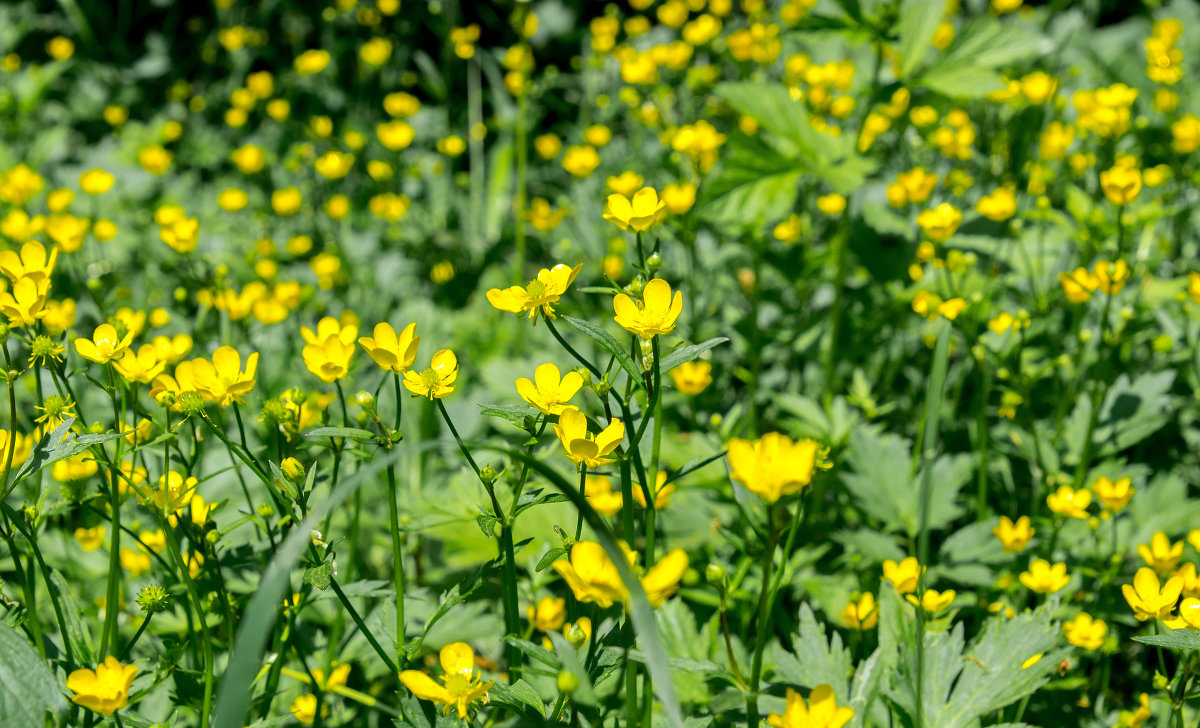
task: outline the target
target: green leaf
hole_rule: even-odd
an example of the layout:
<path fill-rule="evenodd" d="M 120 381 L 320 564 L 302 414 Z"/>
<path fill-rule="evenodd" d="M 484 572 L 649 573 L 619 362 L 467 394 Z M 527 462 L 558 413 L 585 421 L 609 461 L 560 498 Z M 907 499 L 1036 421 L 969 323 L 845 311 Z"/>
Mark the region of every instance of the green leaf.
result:
<path fill-rule="evenodd" d="M 931 47 L 933 37 L 945 9 L 940 3 L 923 0 L 903 0 L 900 6 L 897 32 L 899 37 L 900 79 L 907 79 L 917 67 Z"/>
<path fill-rule="evenodd" d="M 558 547 L 549 550 L 539 561 L 536 566 L 535 571 L 540 572 L 546 569 L 555 561 L 567 553 L 565 548 Z"/>
<path fill-rule="evenodd" d="M 332 575 L 332 566 L 329 562 L 325 562 L 317 566 L 306 569 L 303 576 L 303 581 L 308 584 L 321 591 L 325 591 L 329 588 Z"/>
<path fill-rule="evenodd" d="M 283 473 L 279 465 L 270 460 L 269 465 L 277 485 L 281 487 L 289 499 L 294 501 L 298 499 L 300 494 L 294 483 Z M 315 467 L 311 469 L 315 471 Z"/>
<path fill-rule="evenodd" d="M 700 208 L 707 219 L 723 224 L 742 227 L 786 216 L 793 208 L 804 169 L 798 161 L 786 158 L 760 141 L 746 137 L 736 136 L 727 143 L 724 158 L 710 180 L 704 187 Z"/>
<path fill-rule="evenodd" d="M 337 427 L 323 427 L 310 430 L 304 433 L 305 438 L 314 438 L 333 437 L 346 438 L 363 442 L 375 440 L 375 435 L 369 431 L 357 428 Z"/>
<path fill-rule="evenodd" d="M 588 321 L 564 315 L 563 320 L 568 324 L 592 338 L 611 354 L 617 362 L 637 385 L 644 389 L 645 385 L 643 376 L 641 371 L 633 361 L 623 346 L 611 335 L 603 329 Z"/>
<path fill-rule="evenodd" d="M 45 723 L 44 717 L 47 712 L 56 713 L 66 707 L 60 688 L 54 676 L 35 650 L 22 634 L 4 623 L 0 623 L 0 716 L 4 725 L 21 726 L 39 726 Z"/>
<path fill-rule="evenodd" d="M 542 412 L 531 406 L 523 404 L 509 404 L 495 405 L 476 403 L 481 409 L 482 415 L 506 419 L 518 427 L 525 428 L 527 419 L 536 417 Z"/>
<path fill-rule="evenodd" d="M 495 540 L 495 527 L 498 522 L 497 518 L 489 515 L 481 514 L 476 517 L 477 524 L 485 536 L 490 540 Z"/>
<path fill-rule="evenodd" d="M 1190 629 L 1168 629 L 1167 633 L 1158 635 L 1134 636 L 1133 640 L 1145 644 L 1179 650 L 1195 650 L 1200 649 L 1200 634 Z"/>
<path fill-rule="evenodd" d="M 849 677 L 853 663 L 852 655 L 842 642 L 841 636 L 835 631 L 831 638 L 827 638 L 825 627 L 818 622 L 811 607 L 805 602 L 800 608 L 797 632 L 790 653 L 776 643 L 772 643 L 771 658 L 775 666 L 774 681 L 811 688 L 821 684 L 828 684 L 832 686 L 836 695 L 845 696 L 849 694 Z"/>
<path fill-rule="evenodd" d="M 687 345 L 678 347 L 662 357 L 660 364 L 660 371 L 668 371 L 684 363 L 695 359 L 705 352 L 730 340 L 726 337 L 717 337 L 698 344 Z"/>
<path fill-rule="evenodd" d="M 527 717 L 531 717 L 535 714 L 542 719 L 546 718 L 546 707 L 544 702 L 533 686 L 521 679 L 510 685 L 496 683 L 489 691 L 488 697 L 490 703 L 502 704 L 515 708 Z"/>
<path fill-rule="evenodd" d="M 946 53 L 928 67 L 916 80 L 917 84 L 951 97 L 978 98 L 1005 87 L 1003 81 L 995 69 L 1034 58 L 1048 51 L 1051 45 L 1045 37 L 1018 24 L 1004 23 L 986 16 L 967 24 L 958 34 Z"/>
<path fill-rule="evenodd" d="M 789 147 L 780 151 L 812 160 L 827 157 L 828 143 L 822 143 L 825 138 L 811 126 L 805 105 L 793 99 L 785 87 L 777 83 L 737 82 L 727 82 L 716 85 L 714 94 L 725 101 L 741 115 L 751 117 L 763 127 L 787 142 Z"/>

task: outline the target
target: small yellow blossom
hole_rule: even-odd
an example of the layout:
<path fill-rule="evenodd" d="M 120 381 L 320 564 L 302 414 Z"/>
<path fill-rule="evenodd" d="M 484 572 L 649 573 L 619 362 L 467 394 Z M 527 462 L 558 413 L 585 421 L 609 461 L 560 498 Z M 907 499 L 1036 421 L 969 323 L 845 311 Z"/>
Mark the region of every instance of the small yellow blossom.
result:
<path fill-rule="evenodd" d="M 1001 516 L 998 525 L 993 529 L 993 533 L 1002 544 L 1006 553 L 1018 552 L 1023 551 L 1036 531 L 1031 526 L 1029 516 L 1021 516 L 1015 523 L 1006 516 Z"/>
<path fill-rule="evenodd" d="M 1061 562 L 1052 565 L 1044 559 L 1036 559 L 1030 563 L 1028 570 L 1019 575 L 1019 582 L 1029 589 L 1038 593 L 1047 594 L 1059 591 L 1069 583 L 1070 577 L 1067 573 L 1067 565 Z"/>
<path fill-rule="evenodd" d="M 1136 573 L 1132 584 L 1122 584 L 1122 592 L 1133 611 L 1136 619 L 1143 621 L 1150 619 L 1166 619 L 1173 610 L 1182 591 L 1183 581 L 1179 576 L 1168 579 L 1165 584 L 1161 584 L 1153 569 L 1143 566 Z"/>
<path fill-rule="evenodd" d="M 419 374 L 410 369 L 404 371 L 404 386 L 416 397 L 427 397 L 431 399 L 441 399 L 453 392 L 458 372 L 458 365 L 456 355 L 449 349 L 441 349 L 433 355 L 430 367 Z"/>
<path fill-rule="evenodd" d="M 94 670 L 85 668 L 73 671 L 67 678 L 66 687 L 73 692 L 72 701 L 95 712 L 108 716 L 128 705 L 129 691 L 139 669 L 134 665 L 124 665 L 111 655 Z"/>
<path fill-rule="evenodd" d="M 618 294 L 612 299 L 615 315 L 614 320 L 626 330 L 648 341 L 656 335 L 671 333 L 675 327 L 676 320 L 681 312 L 683 304 L 681 291 L 675 291 L 673 297 L 670 285 L 664 279 L 654 278 L 644 286 L 641 300 L 636 302 L 623 292 Z"/>
<path fill-rule="evenodd" d="M 566 452 L 567 457 L 578 466 L 584 466 L 593 469 L 615 461 L 608 457 L 624 440 L 625 430 L 623 423 L 618 419 L 614 419 L 601 431 L 594 436 L 588 430 L 587 417 L 576 409 L 564 409 L 560 413 L 554 429 Z"/>
<path fill-rule="evenodd" d="M 573 370 L 561 376 L 559 370 L 553 363 L 543 363 L 536 368 L 533 382 L 524 376 L 515 380 L 515 385 L 519 395 L 529 404 L 545 414 L 558 415 L 567 409 L 577 409 L 569 401 L 584 384 L 583 376 Z"/>

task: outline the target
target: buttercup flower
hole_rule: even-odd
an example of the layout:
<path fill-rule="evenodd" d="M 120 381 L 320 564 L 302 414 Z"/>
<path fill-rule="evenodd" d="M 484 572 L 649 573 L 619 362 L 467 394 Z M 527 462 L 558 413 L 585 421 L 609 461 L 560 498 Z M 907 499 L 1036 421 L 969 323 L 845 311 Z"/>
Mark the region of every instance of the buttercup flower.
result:
<path fill-rule="evenodd" d="M 665 471 L 659 470 L 656 477 L 656 486 L 652 492 L 656 510 L 662 510 L 668 507 L 670 503 L 670 497 L 676 488 L 674 483 L 663 486 L 668 476 Z M 632 483 L 632 493 L 633 499 L 638 506 L 644 509 L 648 505 L 641 483 Z"/>
<path fill-rule="evenodd" d="M 702 360 L 693 360 L 679 365 L 668 372 L 676 388 L 681 392 L 688 395 L 697 395 L 709 386 L 712 382 L 712 366 L 710 362 Z"/>
<path fill-rule="evenodd" d="M 868 592 L 862 595 L 856 600 L 852 597 L 842 611 L 840 616 L 844 624 L 848 627 L 862 631 L 873 629 L 877 625 L 879 613 L 879 607 L 875 600 L 874 595 Z"/>
<path fill-rule="evenodd" d="M 1001 516 L 998 525 L 993 529 L 993 533 L 1002 544 L 1006 553 L 1019 552 L 1025 549 L 1035 532 L 1030 523 L 1029 516 L 1021 516 L 1015 523 L 1006 516 Z"/>
<path fill-rule="evenodd" d="M 1029 566 L 1028 570 L 1019 575 L 1020 583 L 1033 591 L 1044 594 L 1054 593 L 1066 586 L 1070 580 L 1065 563 L 1056 563 L 1052 566 L 1046 559 L 1035 559 Z"/>
<path fill-rule="evenodd" d="M 45 315 L 44 306 L 49 288 L 49 278 L 43 278 L 39 280 L 29 277 L 17 279 L 11 290 L 0 293 L 0 313 L 7 316 L 10 327 L 32 326 Z"/>
<path fill-rule="evenodd" d="M 1081 612 L 1071 620 L 1063 623 L 1062 630 L 1065 637 L 1069 643 L 1076 646 L 1089 651 L 1096 650 L 1102 645 L 1108 630 L 1107 624 L 1102 620 L 1093 618 L 1085 612 Z"/>
<path fill-rule="evenodd" d="M 443 713 L 455 711 L 460 719 L 468 718 L 468 708 L 476 701 L 487 702 L 487 692 L 493 682 L 484 683 L 476 672 L 474 651 L 467 643 L 455 642 L 442 647 L 438 658 L 444 671 L 441 684 L 421 671 L 407 670 L 400 673 L 400 681 L 418 698 L 442 704 Z"/>
<path fill-rule="evenodd" d="M 561 628 L 565 622 L 566 612 L 566 599 L 544 596 L 537 603 L 536 607 L 530 606 L 527 611 L 527 617 L 537 630 L 543 632 L 549 632 Z"/>
<path fill-rule="evenodd" d="M 788 437 L 779 433 L 768 433 L 754 442 L 735 437 L 729 442 L 727 455 L 734 480 L 761 497 L 768 503 L 774 503 L 784 496 L 799 492 L 809 485 L 817 465 L 818 443 L 808 438 L 794 442 Z"/>
<path fill-rule="evenodd" d="M 567 560 L 556 560 L 552 566 L 566 581 L 579 601 L 596 603 L 600 608 L 608 608 L 616 601 L 625 601 L 628 597 L 628 592 L 620 577 L 618 570 L 600 544 L 588 541 L 579 541 L 572 546 Z M 626 551 L 626 556 L 630 565 L 634 564 L 635 556 L 632 552 Z"/>
<path fill-rule="evenodd" d="M 890 582 L 899 594 L 904 595 L 915 591 L 920 576 L 924 571 L 924 567 L 921 567 L 915 557 L 908 557 L 897 563 L 890 559 L 883 561 L 883 579 Z"/>
<path fill-rule="evenodd" d="M 77 352 L 84 358 L 97 363 L 104 364 L 122 355 L 128 347 L 134 335 L 132 331 L 126 333 L 124 337 L 118 337 L 116 329 L 110 323 L 102 323 L 95 329 L 91 340 L 83 338 L 75 338 L 74 343 Z"/>
<path fill-rule="evenodd" d="M 932 242 L 939 243 L 944 242 L 952 236 L 957 230 L 962 221 L 962 214 L 959 209 L 947 203 L 942 203 L 935 208 L 926 210 L 918 215 L 917 222 L 925 234 Z"/>
<path fill-rule="evenodd" d="M 786 689 L 786 706 L 783 714 L 771 713 L 767 719 L 768 724 L 774 728 L 842 728 L 855 716 L 855 711 L 847 706 L 838 706 L 832 687 L 827 684 L 821 684 L 813 689 L 806 704 L 803 697 L 791 688 Z"/>
<path fill-rule="evenodd" d="M 1057 491 L 1047 496 L 1047 503 L 1051 511 L 1059 515 L 1072 518 L 1084 519 L 1088 517 L 1087 509 L 1091 502 L 1091 492 L 1084 488 L 1076 490 L 1067 485 L 1061 485 Z"/>
<path fill-rule="evenodd" d="M 427 396 L 431 399 L 441 399 L 453 392 L 458 372 L 458 366 L 456 357 L 450 349 L 441 349 L 433 355 L 430 367 L 419 374 L 409 369 L 404 372 L 404 385 L 414 396 L 423 397 Z"/>
<path fill-rule="evenodd" d="M 624 424 L 618 419 L 614 419 L 600 432 L 594 436 L 588 430 L 587 417 L 576 409 L 565 409 L 560 412 L 558 421 L 554 425 L 555 431 L 566 451 L 567 457 L 578 466 L 585 466 L 591 469 L 613 462 L 615 459 L 606 457 L 622 443 L 625 433 Z"/>
<path fill-rule="evenodd" d="M 194 378 L 196 389 L 204 396 L 220 406 L 227 406 L 233 403 L 245 404 L 244 396 L 255 387 L 255 376 L 258 360 L 258 352 L 251 353 L 246 359 L 244 372 L 240 353 L 231 346 L 221 346 L 213 353 L 211 362 L 204 359 L 193 360 L 192 374 Z"/>
<path fill-rule="evenodd" d="M 534 381 L 524 377 L 516 379 L 515 384 L 519 395 L 529 404 L 545 414 L 558 415 L 566 409 L 577 409 L 574 405 L 567 404 L 569 400 L 577 393 L 584 383 L 583 377 L 577 372 L 571 371 L 561 376 L 558 368 L 553 363 L 545 363 L 536 367 Z"/>
<path fill-rule="evenodd" d="M 151 383 L 163 370 L 167 363 L 158 357 L 155 347 L 151 344 L 144 344 L 138 350 L 136 354 L 130 348 L 124 351 L 121 358 L 113 362 L 114 366 L 119 374 L 128 381 L 142 383 Z"/>
<path fill-rule="evenodd" d="M 373 337 L 360 337 L 358 342 L 377 365 L 383 370 L 401 374 L 408 368 L 412 366 L 419 347 L 420 337 L 415 334 L 416 323 L 410 323 L 398 335 L 390 324 L 384 322 L 376 325 L 373 330 Z"/>
<path fill-rule="evenodd" d="M 604 209 L 603 218 L 623 230 L 641 232 L 648 230 L 666 218 L 666 203 L 658 198 L 658 194 L 653 188 L 645 187 L 635 193 L 631 200 L 621 193 L 609 195 Z"/>
<path fill-rule="evenodd" d="M 683 305 L 681 291 L 676 291 L 673 297 L 669 283 L 662 279 L 656 278 L 648 282 L 643 289 L 641 300 L 636 302 L 623 292 L 618 294 L 613 298 L 614 319 L 622 328 L 648 341 L 656 335 L 665 334 L 672 332 Z"/>
<path fill-rule="evenodd" d="M 1150 544 L 1139 544 L 1136 549 L 1140 557 L 1159 575 L 1164 575 L 1174 570 L 1182 555 L 1184 544 L 1182 540 L 1173 544 L 1164 532 L 1159 531 L 1153 534 Z"/>
<path fill-rule="evenodd" d="M 1142 175 L 1140 170 L 1135 166 L 1119 163 L 1113 167 L 1100 173 L 1100 179 L 1101 187 L 1106 197 L 1112 204 L 1121 205 L 1128 204 L 1136 199 L 1142 186 Z"/>
<path fill-rule="evenodd" d="M 527 283 L 525 287 L 513 286 L 506 289 L 490 289 L 486 294 L 490 303 L 497 309 L 520 314 L 526 312 L 535 323 L 538 313 L 555 319 L 553 306 L 566 291 L 582 268 L 582 263 L 571 268 L 563 264 L 559 264 L 550 269 L 541 269 L 535 278 Z"/>
<path fill-rule="evenodd" d="M 127 706 L 130 687 L 138 672 L 136 665 L 124 665 L 111 655 L 94 670 L 85 668 L 73 671 L 67 678 L 66 685 L 73 693 L 72 701 L 84 707 L 106 716 L 112 715 L 116 711 Z"/>
<path fill-rule="evenodd" d="M 955 590 L 948 590 L 939 593 L 936 589 L 927 589 L 920 599 L 918 600 L 915 594 L 905 594 L 906 600 L 912 604 L 921 608 L 926 612 L 930 614 L 935 614 L 948 608 L 954 601 L 956 594 Z"/>
<path fill-rule="evenodd" d="M 42 243 L 36 240 L 29 240 L 21 246 L 19 254 L 15 251 L 11 250 L 0 251 L 0 272 L 15 283 L 24 277 L 38 283 L 49 277 L 54 269 L 58 255 L 58 248 L 53 246 L 48 254 Z"/>
<path fill-rule="evenodd" d="M 1117 513 L 1127 506 L 1136 491 L 1131 485 L 1131 478 L 1121 478 L 1114 482 L 1106 477 L 1101 477 L 1089 487 L 1096 497 L 1096 499 L 1109 511 Z"/>
<path fill-rule="evenodd" d="M 675 548 L 665 555 L 640 578 L 641 585 L 651 606 L 657 609 L 672 595 L 678 590 L 682 578 L 688 567 L 689 559 L 685 551 L 681 548 Z"/>
<path fill-rule="evenodd" d="M 1153 569 L 1141 566 L 1135 575 L 1133 584 L 1122 584 L 1122 592 L 1129 606 L 1133 609 L 1135 618 L 1142 622 L 1151 619 L 1166 619 L 1172 611 L 1182 592 L 1183 580 L 1178 577 L 1169 578 L 1165 584 L 1161 584 Z"/>
<path fill-rule="evenodd" d="M 622 492 L 614 490 L 609 476 L 595 475 L 588 474 L 584 481 L 584 495 L 593 509 L 605 516 L 612 516 L 621 511 L 623 503 Z"/>

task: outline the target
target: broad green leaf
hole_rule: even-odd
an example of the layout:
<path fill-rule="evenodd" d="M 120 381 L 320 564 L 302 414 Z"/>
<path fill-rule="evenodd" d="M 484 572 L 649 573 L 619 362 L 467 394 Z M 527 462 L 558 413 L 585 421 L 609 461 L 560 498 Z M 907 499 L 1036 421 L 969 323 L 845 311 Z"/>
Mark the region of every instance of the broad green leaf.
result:
<path fill-rule="evenodd" d="M 908 78 L 917 67 L 931 47 L 933 37 L 945 9 L 941 4 L 927 0 L 902 0 L 900 7 L 897 31 L 899 36 L 900 74 L 901 79 Z"/>
<path fill-rule="evenodd" d="M 16 726 L 39 726 L 44 724 L 44 717 L 47 712 L 56 713 L 64 708 L 66 704 L 57 681 L 46 664 L 22 634 L 10 626 L 0 622 L 0 717 L 0 724 Z"/>
<path fill-rule="evenodd" d="M 1168 629 L 1167 633 L 1158 635 L 1134 636 L 1132 640 L 1146 644 L 1180 650 L 1195 650 L 1200 649 L 1200 634 L 1190 629 Z"/>
<path fill-rule="evenodd" d="M 705 217 L 715 222 L 738 227 L 743 227 L 784 217 L 793 209 L 804 169 L 799 161 L 785 157 L 757 139 L 736 136 L 727 143 L 724 158 L 709 182 L 702 189 L 703 198 L 699 207 Z"/>
<path fill-rule="evenodd" d="M 822 159 L 829 156 L 821 150 L 829 148 L 829 143 L 822 143 L 823 136 L 810 125 L 806 107 L 791 96 L 786 88 L 779 83 L 727 82 L 716 85 L 714 94 L 724 100 L 740 114 L 754 119 L 764 128 L 777 135 L 791 145 L 786 151 L 810 160 Z"/>
<path fill-rule="evenodd" d="M 533 686 L 521 679 L 509 685 L 497 682 L 489 690 L 489 703 L 500 704 L 510 706 L 518 710 L 528 718 L 535 714 L 542 719 L 546 719 L 546 707 L 544 702 Z"/>

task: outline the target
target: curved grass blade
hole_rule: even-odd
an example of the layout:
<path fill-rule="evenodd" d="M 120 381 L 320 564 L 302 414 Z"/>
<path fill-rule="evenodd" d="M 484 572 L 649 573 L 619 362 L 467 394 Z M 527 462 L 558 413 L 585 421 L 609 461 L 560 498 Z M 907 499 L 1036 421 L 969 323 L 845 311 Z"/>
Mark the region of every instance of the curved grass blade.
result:
<path fill-rule="evenodd" d="M 597 342 L 614 357 L 617 362 L 640 388 L 645 389 L 645 384 L 642 371 L 634 362 L 623 346 L 611 335 L 603 329 L 588 321 L 564 315 L 563 320 L 576 329 L 586 334 Z"/>

